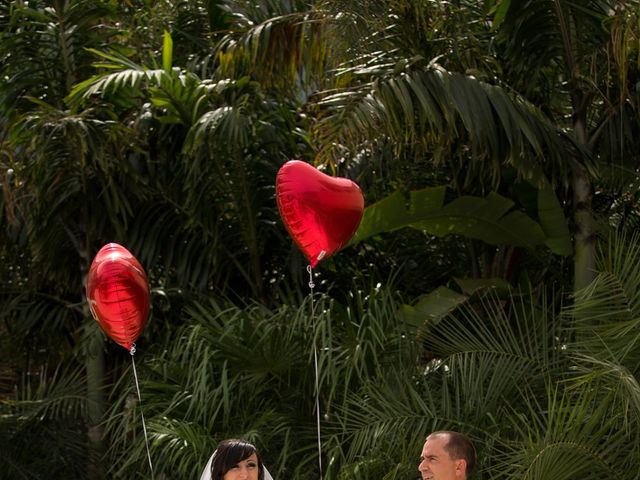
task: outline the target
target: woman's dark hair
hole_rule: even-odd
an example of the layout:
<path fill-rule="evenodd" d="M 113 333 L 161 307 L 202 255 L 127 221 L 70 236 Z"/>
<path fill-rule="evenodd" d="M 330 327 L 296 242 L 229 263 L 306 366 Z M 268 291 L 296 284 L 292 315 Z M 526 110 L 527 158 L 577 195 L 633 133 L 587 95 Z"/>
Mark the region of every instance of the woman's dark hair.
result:
<path fill-rule="evenodd" d="M 222 441 L 218 445 L 211 466 L 211 476 L 212 480 L 222 480 L 224 476 L 229 470 L 240 462 L 246 459 L 255 453 L 258 460 L 258 480 L 264 480 L 264 467 L 259 453 L 255 446 L 250 443 L 243 440 L 235 439 L 230 439 Z"/>

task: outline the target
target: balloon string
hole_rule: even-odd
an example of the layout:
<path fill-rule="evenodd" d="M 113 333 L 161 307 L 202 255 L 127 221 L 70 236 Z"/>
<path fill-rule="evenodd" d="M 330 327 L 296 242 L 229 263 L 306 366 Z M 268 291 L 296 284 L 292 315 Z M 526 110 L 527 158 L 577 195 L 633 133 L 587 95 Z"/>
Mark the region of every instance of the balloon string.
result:
<path fill-rule="evenodd" d="M 153 480 L 154 477 L 153 468 L 150 452 L 147 432 L 146 425 L 141 403 L 141 396 L 140 392 L 139 385 L 135 363 L 134 356 L 136 349 L 135 343 L 131 346 L 130 353 L 131 357 L 136 388 L 140 407 L 140 411 L 142 422 L 148 461 L 151 473 L 151 479 Z"/>
<path fill-rule="evenodd" d="M 320 396 L 318 358 L 316 334 L 316 321 L 314 311 L 314 302 L 313 298 L 315 285 L 313 281 L 313 271 L 311 265 L 307 265 L 307 270 L 309 274 L 310 302 L 311 306 L 312 331 L 313 337 L 314 367 L 315 379 L 315 402 L 316 416 L 317 432 L 318 454 L 318 460 L 320 479 L 321 480 L 323 476 L 322 461 L 321 432 L 319 394 Z"/>

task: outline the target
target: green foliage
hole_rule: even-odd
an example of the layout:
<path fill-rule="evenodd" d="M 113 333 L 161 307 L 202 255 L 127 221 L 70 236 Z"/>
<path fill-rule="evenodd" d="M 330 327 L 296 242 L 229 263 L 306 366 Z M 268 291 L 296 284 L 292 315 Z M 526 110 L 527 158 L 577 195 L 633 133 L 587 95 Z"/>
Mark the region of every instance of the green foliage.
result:
<path fill-rule="evenodd" d="M 629 479 L 638 468 L 635 435 L 638 418 L 637 387 L 633 373 L 615 361 L 595 365 L 596 352 L 574 335 L 571 309 L 560 312 L 544 297 L 466 287 L 467 296 L 440 289 L 415 307 L 430 320 L 422 322 L 416 336 L 415 326 L 405 323 L 398 297 L 389 288 L 356 295 L 345 305 L 322 297 L 316 301 L 323 438 L 327 478 L 392 478 L 414 471 L 421 441 L 430 430 L 450 428 L 466 432 L 475 440 L 480 456 L 480 478 L 596 478 L 604 474 Z M 263 448 L 268 463 L 279 474 L 305 479 L 314 470 L 314 404 L 312 337 L 306 333 L 311 329 L 308 302 L 298 308 L 284 306 L 275 311 L 254 305 L 242 308 L 198 303 L 188 309 L 194 321 L 180 331 L 181 342 L 170 341 L 149 364 L 145 377 L 143 407 L 151 430 L 153 459 L 171 476 L 196 475 L 217 441 L 227 436 L 247 436 Z M 141 442 L 114 461 L 121 475 L 131 468 L 139 470 L 144 448 Z M 110 434 L 127 442 L 139 424 L 133 415 L 126 423 L 120 415 L 111 417 Z M 123 405 L 132 394 L 131 386 L 123 388 L 115 405 Z M 625 307 L 608 308 L 611 315 L 624 314 Z M 607 438 L 607 449 L 602 449 L 602 438 Z"/>
<path fill-rule="evenodd" d="M 401 58 L 397 64 L 385 65 L 383 72 L 376 72 L 371 82 L 359 82 L 353 87 L 330 92 L 317 104 L 325 110 L 317 127 L 318 141 L 327 148 L 319 153 L 319 161 L 336 161 L 340 151 L 335 152 L 335 143 L 345 143 L 350 149 L 371 138 L 366 136 L 382 129 L 399 150 L 402 145 L 434 152 L 435 161 L 442 161 L 441 156 L 448 154 L 448 148 L 437 145 L 446 137 L 449 141 L 466 133 L 470 145 L 469 160 L 481 163 L 494 184 L 499 181 L 501 164 L 513 165 L 525 179 L 538 183 L 544 182 L 544 171 L 536 160 L 546 156 L 557 179 L 567 175 L 565 162 L 553 152 L 563 151 L 562 135 L 545 122 L 533 108 L 520 99 L 514 100 L 505 95 L 504 90 L 471 77 L 449 72 L 436 65 L 425 65 L 425 60 L 409 63 Z M 467 176 L 467 184 L 473 177 Z"/>
<path fill-rule="evenodd" d="M 418 1 L 335 2 L 206 0 L 137 2 L 66 1 L 3 2 L 0 9 L 0 341 L 0 478 L 149 478 L 140 414 L 145 413 L 157 475 L 196 479 L 218 440 L 237 435 L 257 443 L 277 478 L 317 478 L 313 347 L 318 347 L 323 458 L 326 479 L 412 478 L 423 438 L 432 429 L 453 428 L 469 434 L 478 447 L 481 479 L 635 478 L 640 469 L 637 305 L 638 237 L 611 237 L 596 263 L 588 264 L 596 235 L 589 221 L 592 209 L 604 231 L 638 223 L 638 1 Z M 353 243 L 314 272 L 320 295 L 309 298 L 303 260 L 280 225 L 273 181 L 278 168 L 291 157 L 311 161 L 359 183 L 369 206 Z M 93 254 L 107 240 L 125 244 L 145 265 L 152 290 L 153 315 L 137 347 L 143 402 L 134 393 L 129 354 L 102 337 L 85 307 L 83 282 Z M 573 278 L 596 280 L 568 298 L 571 261 L 589 268 Z"/>
<path fill-rule="evenodd" d="M 490 193 L 486 199 L 468 196 L 460 197 L 445 205 L 445 187 L 429 187 L 422 190 L 410 192 L 410 201 L 406 202 L 402 192 L 396 192 L 384 199 L 366 208 L 362 221 L 351 243 L 355 244 L 371 236 L 405 227 L 411 227 L 439 237 L 451 234 L 459 234 L 495 245 L 507 244 L 532 249 L 543 243 L 547 244 L 554 252 L 566 255 L 570 253 L 570 243 L 569 230 L 555 195 L 548 190 L 541 190 L 538 195 L 539 216 L 541 220 L 541 225 L 537 223 L 520 211 L 513 209 L 514 203 L 496 193 Z M 545 230 L 549 236 L 545 239 Z"/>
<path fill-rule="evenodd" d="M 635 285 L 640 284 L 640 243 L 637 233 L 629 235 L 619 234 L 612 238 L 600 253 L 597 274 L 593 282 L 582 291 L 576 293 L 575 303 L 568 313 L 575 319 L 574 332 L 578 349 L 586 354 L 595 356 L 606 362 L 614 362 L 630 370 L 630 374 L 635 374 L 640 363 L 640 346 L 637 332 L 640 315 L 639 295 Z"/>
<path fill-rule="evenodd" d="M 312 91 L 322 87 L 327 81 L 324 74 L 333 63 L 331 44 L 331 36 L 334 32 L 331 15 L 319 5 L 315 7 L 314 2 L 290 1 L 267 1 L 256 3 L 226 1 L 228 10 L 233 11 L 233 19 L 228 32 L 217 45 L 215 53 L 222 74 L 234 78 L 249 76 L 286 96 L 308 95 Z"/>
<path fill-rule="evenodd" d="M 43 368 L 32 377 L 23 377 L 19 395 L 12 399 L 0 399 L 0 446 L 3 452 L 0 464 L 2 478 L 30 479 L 44 477 L 59 478 L 71 475 L 77 478 L 83 478 L 89 454 L 83 435 L 79 434 L 82 429 L 82 420 L 86 415 L 87 403 L 83 369 L 77 367 L 68 370 Z"/>
<path fill-rule="evenodd" d="M 568 224 L 564 216 L 562 208 L 556 195 L 550 188 L 543 188 L 538 191 L 537 200 L 537 205 L 540 224 L 546 236 L 545 243 L 549 249 L 555 253 L 566 256 L 570 255 L 572 251 L 571 237 Z"/>
<path fill-rule="evenodd" d="M 158 471 L 173 477 L 196 477 L 218 441 L 231 436 L 246 437 L 260 445 L 271 471 L 277 475 L 313 479 L 316 466 L 316 427 L 313 409 L 315 395 L 313 349 L 316 341 L 320 357 L 320 401 L 326 429 L 337 424 L 339 412 L 348 392 L 382 374 L 384 368 L 411 359 L 412 342 L 395 318 L 395 305 L 389 291 L 382 290 L 364 298 L 364 292 L 354 294 L 352 303 L 346 308 L 327 298 L 316 297 L 314 309 L 318 316 L 311 318 L 309 303 L 270 310 L 258 305 L 236 306 L 211 301 L 193 304 L 187 311 L 190 321 L 176 333 L 181 342 L 171 338 L 156 350 L 161 352 L 148 361 L 142 388 L 144 410 L 151 436 L 152 456 Z M 139 436 L 139 418 L 130 405 L 134 391 L 131 382 L 123 382 L 108 422 L 109 437 L 112 441 L 113 474 L 118 477 L 131 476 L 140 469 L 140 459 L 144 457 L 144 445 Z M 139 440 L 132 446 L 130 437 L 133 433 Z"/>

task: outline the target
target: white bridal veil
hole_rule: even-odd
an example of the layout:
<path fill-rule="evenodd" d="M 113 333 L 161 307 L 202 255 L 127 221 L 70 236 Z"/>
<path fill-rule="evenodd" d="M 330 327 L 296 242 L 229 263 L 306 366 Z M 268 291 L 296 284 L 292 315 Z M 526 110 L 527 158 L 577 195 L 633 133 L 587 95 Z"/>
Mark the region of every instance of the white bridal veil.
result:
<path fill-rule="evenodd" d="M 211 468 L 212 462 L 216 452 L 214 451 L 207 463 L 201 475 L 200 480 L 211 480 Z M 264 480 L 273 480 L 273 478 L 265 466 L 264 469 Z"/>

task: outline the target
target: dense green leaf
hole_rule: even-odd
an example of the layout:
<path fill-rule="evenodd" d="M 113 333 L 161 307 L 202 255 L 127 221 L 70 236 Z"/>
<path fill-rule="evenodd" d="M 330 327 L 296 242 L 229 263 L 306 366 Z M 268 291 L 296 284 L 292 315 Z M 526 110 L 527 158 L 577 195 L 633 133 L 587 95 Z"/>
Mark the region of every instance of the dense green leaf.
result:
<path fill-rule="evenodd" d="M 423 297 L 415 305 L 403 305 L 401 311 L 401 318 L 406 322 L 419 327 L 427 322 L 431 323 L 436 322 L 452 311 L 469 298 L 445 287 L 441 286 Z"/>
<path fill-rule="evenodd" d="M 452 234 L 458 234 L 477 239 L 493 245 L 505 244 L 529 248 L 534 248 L 545 241 L 545 236 L 540 226 L 520 211 L 512 210 L 515 203 L 495 193 L 491 193 L 486 199 L 467 196 L 458 198 L 444 206 L 445 189 L 441 187 L 430 187 L 422 190 L 411 192 L 410 201 L 406 202 L 402 192 L 396 192 L 377 203 L 366 208 L 360 225 L 351 243 L 356 243 L 374 235 L 406 227 L 410 227 L 440 237 Z"/>
<path fill-rule="evenodd" d="M 169 32 L 165 31 L 164 33 L 164 37 L 162 55 L 162 62 L 163 68 L 166 73 L 170 73 L 172 69 L 173 63 L 173 41 Z"/>
<path fill-rule="evenodd" d="M 257 444 L 275 478 L 318 479 L 316 400 L 319 404 L 323 477 L 329 480 L 412 478 L 425 436 L 434 429 L 455 429 L 470 435 L 479 453 L 479 469 L 473 479 L 635 479 L 640 468 L 639 285 L 638 238 L 606 235 L 639 224 L 638 1 L 499 0 L 347 2 L 188 0 L 143 2 L 14 0 L 0 3 L 0 450 L 0 478 L 149 478 L 142 421 L 144 411 L 157 478 L 197 478 L 219 439 L 242 436 Z M 332 174 L 357 180 L 370 206 L 352 246 L 314 269 L 315 295 L 309 295 L 306 264 L 279 221 L 273 182 L 279 167 L 290 157 L 323 164 Z M 111 240 L 124 244 L 141 261 L 148 275 L 153 309 L 136 354 L 142 401 L 138 401 L 129 354 L 102 335 L 86 308 L 84 282 L 93 254 Z M 573 281 L 586 286 L 570 295 Z M 318 353 L 318 388 L 313 354 Z M 596 263 L 595 244 L 603 246 Z"/>
<path fill-rule="evenodd" d="M 571 255 L 572 251 L 571 237 L 568 224 L 564 215 L 563 210 L 554 192 L 548 188 L 538 190 L 538 213 L 541 226 L 547 238 L 545 243 L 550 250 L 557 254 L 566 256 Z"/>

